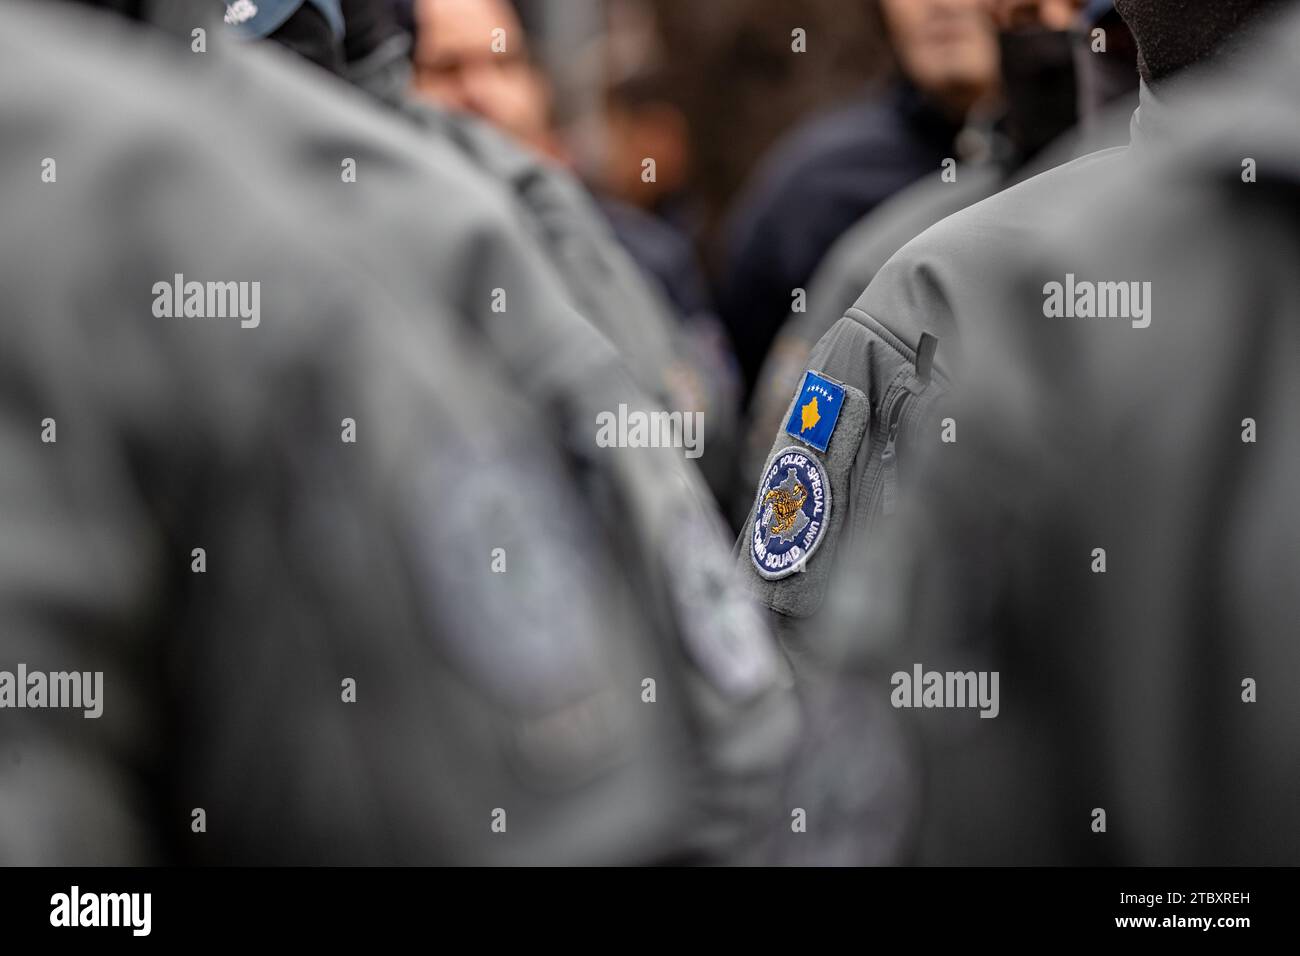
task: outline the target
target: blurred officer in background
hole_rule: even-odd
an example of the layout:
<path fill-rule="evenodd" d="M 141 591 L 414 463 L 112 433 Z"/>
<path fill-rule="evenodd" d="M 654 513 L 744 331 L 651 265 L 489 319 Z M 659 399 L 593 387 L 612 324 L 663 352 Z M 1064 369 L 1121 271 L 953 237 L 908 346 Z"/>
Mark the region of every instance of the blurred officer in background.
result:
<path fill-rule="evenodd" d="M 731 858 L 778 811 L 773 787 L 795 727 L 782 665 L 752 608 L 731 584 L 724 540 L 699 479 L 673 449 L 598 448 L 594 415 L 619 406 L 650 410 L 604 339 L 575 312 L 539 250 L 520 238 L 513 199 L 454 150 L 271 46 L 232 51 L 193 6 L 137 4 L 135 12 L 180 34 L 176 41 L 91 12 L 11 6 L 0 96 L 3 142 L 4 203 L 25 230 L 4 230 L 6 286 L 21 304 L 6 361 L 5 440 L 14 444 L 7 526 L 34 530 L 11 536 L 0 593 L 5 619 L 31 623 L 9 634 L 3 661 L 105 672 L 104 718 L 89 724 L 41 710 L 4 725 L 21 762 L 5 765 L 11 797 L 1 823 L 7 858 L 43 862 L 123 862 L 145 859 L 269 862 L 619 862 Z M 147 290 L 201 270 L 203 280 L 260 277 L 266 314 L 248 328 L 226 318 L 162 318 Z M 47 151 L 80 174 L 58 183 L 38 179 Z M 61 425 L 57 443 L 22 437 L 45 415 Z M 183 45 L 206 23 L 210 50 L 200 57 Z M 193 807 L 204 808 L 214 841 L 190 830 Z M 240 160 L 236 174 L 212 160 L 212 141 Z M 178 113 L 203 117 L 178 129 Z"/>
<path fill-rule="evenodd" d="M 914 859 L 924 864 L 1295 865 L 1300 862 L 1300 699 L 1293 690 L 1299 670 L 1300 513 L 1294 503 L 1300 477 L 1299 278 L 1300 127 L 1293 121 L 1300 88 L 1300 16 L 1268 21 L 1270 40 L 1225 70 L 1190 77 L 1179 126 L 1109 173 L 1105 191 L 1062 199 L 1033 252 L 989 277 L 991 309 L 965 332 L 963 383 L 945 406 L 960 432 L 955 444 L 927 439 L 918 449 L 914 484 L 895 520 L 868 544 L 854 587 L 837 592 L 835 639 L 872 674 L 873 693 L 884 699 L 920 663 L 925 671 L 1000 674 L 997 719 L 980 719 L 972 709 L 917 706 L 919 689 L 898 709 L 924 788 Z M 1128 317 L 1044 316 L 1045 298 L 1070 273 L 1077 283 L 1145 284 L 1149 325 Z M 1159 78 L 1184 39 L 1144 48 L 1146 78 Z M 1157 5 L 1122 4 L 1142 39 Z"/>
<path fill-rule="evenodd" d="M 809 286 L 805 311 L 791 313 L 772 344 L 753 392 L 745 426 L 744 462 L 731 506 L 742 524 L 751 504 L 752 476 L 760 471 L 793 393 L 807 367 L 810 351 L 860 295 L 887 260 L 912 238 L 942 219 L 1005 188 L 1085 153 L 1128 142 L 1129 117 L 1137 99 L 1136 51 L 1131 36 L 1110 2 L 1090 4 L 1080 30 L 1075 18 L 1083 0 L 998 0 L 993 9 L 998 17 L 1003 106 L 1001 119 L 988 130 L 989 144 L 954 169 L 938 169 L 891 197 L 848 230 L 827 253 Z M 1104 47 L 1100 50 L 1093 31 L 1103 29 Z"/>
<path fill-rule="evenodd" d="M 1185 30 L 1183 5 L 1151 1 L 1117 4 L 1142 51 L 1156 49 L 1142 64 L 1140 105 L 1132 121 L 1132 145 L 1097 151 L 1028 180 L 944 219 L 909 242 L 885 264 L 846 315 L 818 342 L 793 393 L 757 482 L 738 562 L 750 578 L 751 589 L 774 613 L 775 627 L 795 645 L 815 640 L 823 631 L 812 619 L 821 608 L 833 575 L 855 573 L 837 566 L 839 549 L 873 535 L 893 511 L 911 447 L 942 433 L 936 409 L 959 363 L 959 336 L 967 325 L 996 310 L 994 278 L 1035 250 L 1040 232 L 1054 220 L 1060 203 L 1072 196 L 1098 195 L 1129 157 L 1168 135 L 1186 104 L 1175 81 L 1179 75 L 1224 68 L 1250 53 L 1270 10 L 1285 5 L 1264 0 L 1242 0 L 1226 5 L 1206 0 L 1193 4 L 1197 28 Z M 789 475 L 781 462 L 789 448 L 802 455 L 788 503 L 781 487 Z M 797 515 L 772 507 L 801 501 Z"/>
<path fill-rule="evenodd" d="M 897 77 L 885 91 L 872 91 L 843 106 L 825 112 L 801 124 L 770 151 L 733 207 L 726 233 L 726 262 L 720 284 L 719 307 L 738 354 L 748 395 L 772 341 L 794 301 L 795 289 L 805 289 L 823 255 L 846 229 L 890 195 L 920 177 L 939 169 L 943 159 L 958 156 L 956 137 L 975 108 L 988 103 L 998 90 L 998 55 L 995 31 L 983 0 L 881 0 L 880 9 L 897 65 Z"/>
<path fill-rule="evenodd" d="M 782 137 L 815 114 L 836 107 L 888 82 L 893 72 L 877 2 L 853 3 L 833 0 L 712 0 L 704 7 L 696 0 L 609 0 L 609 42 L 620 43 L 625 11 L 642 11 L 637 19 L 648 24 L 671 72 L 675 104 L 685 118 L 689 134 L 691 180 L 684 204 L 676 206 L 674 219 L 694 237 L 711 280 L 716 283 L 725 259 L 725 217 L 766 154 Z M 617 59 L 625 69 L 636 61 L 624 54 Z"/>
<path fill-rule="evenodd" d="M 453 142 L 480 168 L 502 181 L 516 194 L 528 231 L 535 236 L 568 289 L 575 307 L 607 334 L 646 390 L 671 410 L 702 413 L 710 437 L 699 464 L 711 486 L 720 492 L 726 488 L 738 420 L 738 398 L 729 367 L 730 347 L 704 324 L 686 322 L 671 300 L 621 247 L 599 207 L 576 179 L 551 161 L 565 152 L 551 127 L 548 84 L 529 57 L 526 34 L 512 6 L 502 0 L 417 0 L 414 7 L 414 92 L 420 102 L 403 101 L 403 110 L 440 136 Z M 383 7 L 383 0 L 356 0 L 357 7 Z"/>

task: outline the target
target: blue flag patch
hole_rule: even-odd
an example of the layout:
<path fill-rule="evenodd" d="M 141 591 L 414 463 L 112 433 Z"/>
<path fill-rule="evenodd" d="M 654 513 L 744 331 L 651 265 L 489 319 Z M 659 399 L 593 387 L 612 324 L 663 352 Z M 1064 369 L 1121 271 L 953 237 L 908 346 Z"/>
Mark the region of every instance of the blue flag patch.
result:
<path fill-rule="evenodd" d="M 785 429 L 788 434 L 822 452 L 826 451 L 844 403 L 845 395 L 844 387 L 809 369 L 805 374 L 802 385 Z"/>

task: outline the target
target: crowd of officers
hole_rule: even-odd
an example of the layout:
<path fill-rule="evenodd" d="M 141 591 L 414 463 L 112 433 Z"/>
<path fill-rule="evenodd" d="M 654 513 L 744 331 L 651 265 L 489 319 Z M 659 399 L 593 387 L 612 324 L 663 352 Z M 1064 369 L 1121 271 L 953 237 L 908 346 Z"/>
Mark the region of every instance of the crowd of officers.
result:
<path fill-rule="evenodd" d="M 577 163 L 556 128 L 512 7 L 484 0 L 12 1 L 0 32 L 0 669 L 103 674 L 102 716 L 0 698 L 0 860 L 9 863 L 893 864 L 898 863 L 1295 863 L 1300 860 L 1300 508 L 1300 322 L 1299 9 L 1287 0 L 884 0 L 863 4 L 889 46 L 889 75 L 787 130 L 704 229 L 721 252 L 705 253 L 680 195 L 641 175 L 648 141 L 670 174 L 689 118 L 657 108 L 673 47 L 609 88 L 603 170 Z M 260 284 L 260 322 L 200 313 L 159 318 L 152 288 L 185 280 Z M 669 411 L 702 415 L 705 453 L 596 441 L 598 419 Z M 897 693 L 897 674 L 996 674 L 994 708 Z M 1129 312 L 1045 307 L 1052 283 L 1133 288 Z"/>

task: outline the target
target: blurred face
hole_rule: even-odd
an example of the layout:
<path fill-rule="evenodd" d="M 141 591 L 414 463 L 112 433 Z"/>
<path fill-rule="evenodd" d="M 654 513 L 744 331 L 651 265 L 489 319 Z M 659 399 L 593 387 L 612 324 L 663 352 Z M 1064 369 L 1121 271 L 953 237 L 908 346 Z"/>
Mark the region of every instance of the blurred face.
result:
<path fill-rule="evenodd" d="M 1075 24 L 1081 11 L 1086 5 L 1086 0 L 992 0 L 992 7 L 1000 29 L 1007 30 L 1040 27 L 1055 31 L 1067 30 Z"/>
<path fill-rule="evenodd" d="M 545 82 L 529 63 L 523 28 L 506 0 L 416 0 L 415 92 L 453 110 L 478 115 L 525 143 L 544 149 L 548 144 L 548 93 Z"/>
<path fill-rule="evenodd" d="M 997 83 L 999 64 L 996 34 L 988 0 L 881 0 L 882 10 L 896 57 L 903 72 L 918 88 L 945 104 L 954 112 L 964 113 L 975 102 L 992 91 Z"/>

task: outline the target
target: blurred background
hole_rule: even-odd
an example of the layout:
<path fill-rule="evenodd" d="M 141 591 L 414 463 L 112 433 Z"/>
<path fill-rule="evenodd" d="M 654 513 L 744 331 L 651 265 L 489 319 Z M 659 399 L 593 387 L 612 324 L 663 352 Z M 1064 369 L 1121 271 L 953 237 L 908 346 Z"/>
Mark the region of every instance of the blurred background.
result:
<path fill-rule="evenodd" d="M 605 199 L 657 217 L 693 243 L 714 277 L 724 250 L 719 228 L 767 149 L 803 117 L 878 86 L 891 67 L 877 3 L 812 0 L 797 4 L 773 0 L 723 0 L 705 5 L 684 0 L 575 0 L 559 3 L 536 0 L 396 0 L 397 19 L 414 35 L 415 87 L 422 95 L 485 117 L 577 173 Z M 501 25 L 515 44 L 505 57 L 493 56 L 481 39 Z M 790 56 L 799 29 L 816 56 Z M 641 161 L 650 156 L 657 162 L 654 182 L 641 177 Z"/>
<path fill-rule="evenodd" d="M 719 312 L 732 339 L 747 339 L 747 320 L 732 313 L 747 306 L 737 288 L 771 251 L 748 248 L 745 229 L 768 202 L 775 166 L 798 166 L 799 157 L 775 155 L 800 125 L 843 104 L 867 99 L 883 103 L 894 63 L 878 2 L 723 0 L 702 6 L 689 0 L 575 0 L 559 4 L 529 0 L 398 0 L 398 21 L 413 34 L 414 90 L 446 107 L 480 115 L 535 150 L 578 174 L 599 199 L 619 237 L 683 312 Z M 991 26 L 977 20 L 982 1 L 910 0 L 896 8 L 913 7 L 932 35 L 991 32 Z M 503 25 L 507 36 L 505 56 L 487 48 L 482 39 Z M 751 361 L 744 364 L 751 374 L 765 342 L 734 342 Z M 787 288 L 774 305 L 783 315 L 791 297 Z M 814 249 L 795 252 L 815 264 Z M 841 153 L 846 143 L 817 144 Z M 955 45 L 939 35 L 939 45 Z"/>
<path fill-rule="evenodd" d="M 743 521 L 756 475 L 811 346 L 854 301 L 889 255 L 934 222 L 1013 183 L 1092 149 L 1125 142 L 1138 82 L 1133 40 L 1109 0 L 722 0 L 705 4 L 681 0 L 390 0 L 396 26 L 410 36 L 411 92 L 440 108 L 483 118 L 530 151 L 575 175 L 589 190 L 618 240 L 685 327 L 695 375 L 715 387 L 708 409 L 714 451 L 702 465 L 734 528 Z M 1050 151 L 1070 129 L 1087 129 L 1112 105 L 1110 127 Z M 890 199 L 898 199 L 893 219 L 867 222 Z M 842 239 L 839 265 L 822 268 Z M 931 191 L 907 192 L 924 180 Z M 1106 37 L 1098 50 L 1094 30 Z"/>

